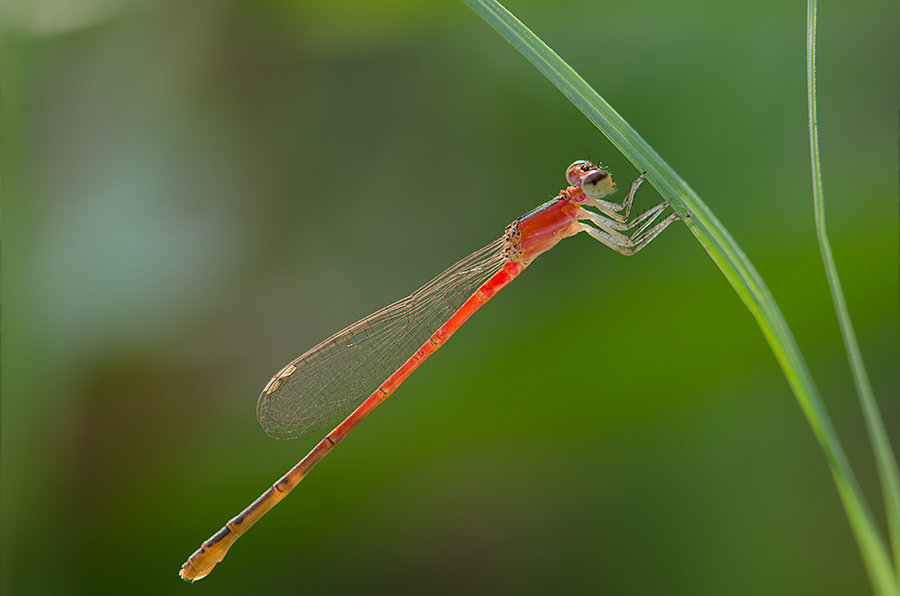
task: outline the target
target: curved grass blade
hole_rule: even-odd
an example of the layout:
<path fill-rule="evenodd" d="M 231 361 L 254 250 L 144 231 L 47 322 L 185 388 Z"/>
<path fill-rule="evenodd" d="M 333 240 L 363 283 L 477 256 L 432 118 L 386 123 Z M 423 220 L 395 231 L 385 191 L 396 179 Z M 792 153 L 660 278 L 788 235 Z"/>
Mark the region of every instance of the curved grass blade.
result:
<path fill-rule="evenodd" d="M 495 0 L 464 0 L 467 4 L 554 84 L 638 169 L 647 172 L 647 179 L 673 207 L 725 276 L 757 321 L 824 453 L 874 589 L 880 595 L 900 596 L 886 547 L 879 533 L 803 357 L 787 324 L 767 287 L 742 250 L 704 202 L 643 138 L 575 71 L 518 19 Z"/>
<path fill-rule="evenodd" d="M 894 556 L 895 573 L 900 577 L 900 477 L 896 462 L 861 354 L 833 257 L 825 221 L 824 195 L 818 141 L 816 98 L 815 51 L 817 0 L 808 0 L 807 45 L 808 101 L 812 178 L 816 229 L 821 254 L 853 378 L 861 404 L 877 466 L 887 515 L 888 533 Z"/>

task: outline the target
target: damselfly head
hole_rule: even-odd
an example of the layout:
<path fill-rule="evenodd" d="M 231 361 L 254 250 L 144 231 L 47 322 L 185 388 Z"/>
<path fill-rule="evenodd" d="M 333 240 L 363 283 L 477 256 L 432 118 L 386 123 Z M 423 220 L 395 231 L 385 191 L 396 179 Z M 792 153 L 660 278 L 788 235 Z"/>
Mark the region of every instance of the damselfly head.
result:
<path fill-rule="evenodd" d="M 586 196 L 591 199 L 598 200 L 610 194 L 615 190 L 616 186 L 609 173 L 590 162 L 585 160 L 575 162 L 568 167 L 566 173 L 566 178 L 570 185 L 580 187 Z"/>
<path fill-rule="evenodd" d="M 568 167 L 566 173 L 566 178 L 570 185 L 580 187 L 587 196 L 591 199 L 598 200 L 612 193 L 616 187 L 609 173 L 587 160 L 581 160 L 575 162 Z"/>
<path fill-rule="evenodd" d="M 566 178 L 569 184 L 573 186 L 580 186 L 582 178 L 588 173 L 599 168 L 589 161 L 585 160 L 579 160 L 571 164 L 566 171 Z"/>

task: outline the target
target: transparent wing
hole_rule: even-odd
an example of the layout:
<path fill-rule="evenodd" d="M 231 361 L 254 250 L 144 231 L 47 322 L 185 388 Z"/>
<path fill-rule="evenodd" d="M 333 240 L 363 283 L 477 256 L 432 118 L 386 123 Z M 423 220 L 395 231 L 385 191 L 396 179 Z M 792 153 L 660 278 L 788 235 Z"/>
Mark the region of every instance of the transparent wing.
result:
<path fill-rule="evenodd" d="M 266 433 L 275 438 L 295 438 L 303 436 L 351 412 L 412 355 L 478 288 L 502 267 L 504 240 L 499 239 L 455 264 L 412 294 L 372 314 L 325 340 L 291 362 L 272 378 L 261 393 L 257 408 L 258 419 Z"/>

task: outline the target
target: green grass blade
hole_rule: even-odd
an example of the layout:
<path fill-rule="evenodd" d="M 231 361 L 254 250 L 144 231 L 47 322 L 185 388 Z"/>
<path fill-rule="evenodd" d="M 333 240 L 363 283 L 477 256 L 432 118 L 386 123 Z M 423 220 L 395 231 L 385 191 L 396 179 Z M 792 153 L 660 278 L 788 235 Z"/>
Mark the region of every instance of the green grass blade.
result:
<path fill-rule="evenodd" d="M 808 101 L 811 162 L 816 229 L 821 254 L 848 358 L 876 460 L 887 516 L 889 535 L 894 557 L 895 573 L 900 577 L 900 476 L 897 465 L 862 357 L 843 293 L 826 228 L 823 186 L 818 141 L 816 98 L 815 51 L 817 0 L 808 0 L 807 45 Z"/>
<path fill-rule="evenodd" d="M 468 5 L 507 40 L 585 114 L 590 121 L 639 169 L 647 172 L 647 179 L 681 216 L 690 216 L 685 223 L 719 268 L 756 319 L 791 387 L 826 457 L 872 584 L 877 594 L 900 596 L 888 553 L 870 513 L 804 360 L 781 313 L 764 282 L 735 241 L 697 194 L 616 111 L 565 62 L 530 30 L 495 0 L 465 0 Z"/>

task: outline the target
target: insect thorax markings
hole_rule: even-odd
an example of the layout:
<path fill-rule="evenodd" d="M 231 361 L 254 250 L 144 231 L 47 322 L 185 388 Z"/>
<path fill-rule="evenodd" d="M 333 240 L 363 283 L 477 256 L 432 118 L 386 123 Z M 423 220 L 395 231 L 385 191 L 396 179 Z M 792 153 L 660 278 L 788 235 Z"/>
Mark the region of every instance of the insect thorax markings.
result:
<path fill-rule="evenodd" d="M 509 262 L 518 261 L 522 254 L 520 246 L 522 237 L 518 227 L 520 219 L 516 219 L 506 227 L 504 234 L 504 240 L 506 244 L 503 249 L 503 257 L 505 261 Z"/>

